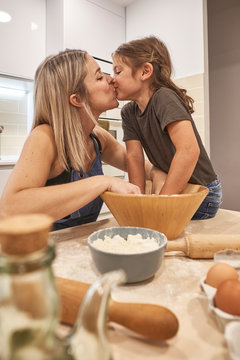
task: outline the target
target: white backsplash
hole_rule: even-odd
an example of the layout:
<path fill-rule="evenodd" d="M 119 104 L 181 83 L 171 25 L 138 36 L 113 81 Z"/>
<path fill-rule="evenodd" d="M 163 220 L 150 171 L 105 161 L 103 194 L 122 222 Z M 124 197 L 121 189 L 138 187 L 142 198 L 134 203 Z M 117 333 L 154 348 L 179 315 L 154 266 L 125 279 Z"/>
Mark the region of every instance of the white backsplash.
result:
<path fill-rule="evenodd" d="M 32 81 L 28 80 L 10 77 L 4 75 L 0 75 L 0 123 L 4 128 L 0 136 L 0 157 L 3 159 L 18 157 L 31 127 L 32 117 Z"/>

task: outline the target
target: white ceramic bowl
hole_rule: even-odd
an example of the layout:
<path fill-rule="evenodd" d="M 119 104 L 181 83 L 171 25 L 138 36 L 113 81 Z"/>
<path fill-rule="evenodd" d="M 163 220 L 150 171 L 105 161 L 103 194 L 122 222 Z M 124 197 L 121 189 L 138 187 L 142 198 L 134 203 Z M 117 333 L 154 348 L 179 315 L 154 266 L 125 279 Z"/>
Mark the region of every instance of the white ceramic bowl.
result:
<path fill-rule="evenodd" d="M 136 227 L 111 227 L 113 228 L 108 228 L 97 231 L 91 234 L 88 239 L 88 243 L 94 264 L 95 264 L 97 270 L 102 274 L 111 271 L 121 269 L 125 271 L 127 279 L 127 283 L 132 283 L 142 281 L 151 278 L 161 266 L 164 253 L 167 243 L 167 239 L 165 235 L 157 231 L 151 229 Z M 116 235 L 119 235 L 126 240 L 129 234 L 134 235 L 141 234 L 143 239 L 146 239 L 147 237 L 154 238 L 159 245 L 157 249 L 148 252 L 128 254 L 124 254 L 102 251 L 93 246 L 93 242 L 98 239 L 104 240 L 105 235 L 112 238 Z"/>

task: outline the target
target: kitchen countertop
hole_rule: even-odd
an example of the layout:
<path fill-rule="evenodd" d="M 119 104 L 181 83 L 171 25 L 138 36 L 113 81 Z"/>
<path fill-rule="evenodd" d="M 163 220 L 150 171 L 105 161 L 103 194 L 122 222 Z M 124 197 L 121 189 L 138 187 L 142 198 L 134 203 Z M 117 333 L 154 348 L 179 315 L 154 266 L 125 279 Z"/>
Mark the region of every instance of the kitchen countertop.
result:
<path fill-rule="evenodd" d="M 113 351 L 114 360 L 136 359 L 140 360 L 147 359 L 156 360 L 162 357 L 166 360 L 219 360 L 229 360 L 228 350 L 225 339 L 214 318 L 209 314 L 207 301 L 200 287 L 200 281 L 206 274 L 209 268 L 213 264 L 213 260 L 190 259 L 180 252 L 165 253 L 162 266 L 152 279 L 141 283 L 121 286 L 113 290 L 112 299 L 123 302 L 138 302 L 159 304 L 167 307 L 174 312 L 178 319 L 180 325 L 178 333 L 174 338 L 162 343 L 144 339 L 119 325 L 111 323 L 109 329 L 109 336 Z M 88 283 L 94 282 L 99 276 L 92 262 L 90 253 L 87 244 L 87 238 L 92 232 L 105 227 L 117 226 L 115 219 L 111 218 L 92 223 L 51 233 L 52 238 L 56 241 L 57 257 L 53 265 L 55 275 Z M 226 234 L 226 240 L 228 234 L 240 234 L 240 212 L 220 209 L 215 218 L 201 221 L 191 221 L 179 238 L 192 234 L 218 234 Z"/>
<path fill-rule="evenodd" d="M 0 166 L 7 166 L 5 165 L 10 166 L 8 165 L 13 166 L 14 166 L 18 160 L 19 157 L 17 156 L 1 156 L 0 159 Z"/>

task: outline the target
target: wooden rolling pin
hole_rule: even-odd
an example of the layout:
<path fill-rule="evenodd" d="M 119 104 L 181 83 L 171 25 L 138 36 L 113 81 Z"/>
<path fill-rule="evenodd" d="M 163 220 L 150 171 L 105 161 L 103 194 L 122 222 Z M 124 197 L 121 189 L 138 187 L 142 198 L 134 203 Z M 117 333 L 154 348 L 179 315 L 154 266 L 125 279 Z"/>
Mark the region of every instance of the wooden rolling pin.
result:
<path fill-rule="evenodd" d="M 181 239 L 173 240 L 169 240 L 167 244 L 166 250 L 167 252 L 172 251 L 181 251 L 185 253 L 185 255 L 191 258 L 213 258 L 215 252 L 226 249 L 240 250 L 240 234 L 192 234 Z"/>
<path fill-rule="evenodd" d="M 115 322 L 126 327 L 131 330 L 143 336 L 153 340 L 163 341 L 173 337 L 177 333 L 179 325 L 178 320 L 174 313 L 162 306 L 152 304 L 126 303 L 116 302 L 112 300 L 110 302 L 108 315 L 110 321 Z M 76 319 L 81 302 L 91 284 L 88 284 L 72 280 L 57 277 L 57 283 L 61 300 L 61 305 L 62 309 L 61 316 L 61 322 L 68 324 L 73 325 Z"/>

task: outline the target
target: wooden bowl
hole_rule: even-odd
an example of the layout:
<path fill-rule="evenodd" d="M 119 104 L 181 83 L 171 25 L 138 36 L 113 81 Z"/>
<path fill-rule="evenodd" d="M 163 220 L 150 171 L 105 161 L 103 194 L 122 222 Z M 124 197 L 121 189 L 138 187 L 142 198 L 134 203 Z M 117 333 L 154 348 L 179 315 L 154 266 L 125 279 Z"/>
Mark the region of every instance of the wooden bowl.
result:
<path fill-rule="evenodd" d="M 188 184 L 184 191 L 180 194 L 176 195 L 156 195 L 146 194 L 142 195 L 126 194 L 122 194 L 110 192 L 104 192 L 101 196 L 102 198 L 120 226 L 131 226 L 142 227 L 156 230 L 166 235 L 167 239 L 169 240 L 177 238 L 183 231 L 202 202 L 207 195 L 209 191 L 206 187 L 199 185 Z M 148 183 L 148 191 L 150 187 Z"/>

